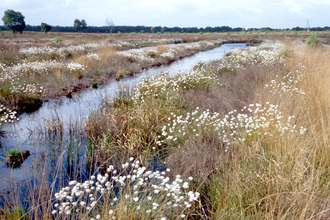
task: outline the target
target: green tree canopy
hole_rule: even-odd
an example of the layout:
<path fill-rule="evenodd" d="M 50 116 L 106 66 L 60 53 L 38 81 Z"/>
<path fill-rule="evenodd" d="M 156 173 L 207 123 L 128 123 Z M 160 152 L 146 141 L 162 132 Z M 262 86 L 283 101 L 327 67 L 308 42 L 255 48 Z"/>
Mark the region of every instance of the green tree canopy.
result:
<path fill-rule="evenodd" d="M 84 19 L 80 21 L 79 19 L 75 19 L 74 22 L 74 27 L 73 25 L 74 30 L 78 31 L 85 30 L 87 28 L 87 24 L 85 20 Z"/>
<path fill-rule="evenodd" d="M 41 31 L 46 33 L 50 31 L 51 30 L 51 26 L 45 23 L 41 23 Z"/>
<path fill-rule="evenodd" d="M 81 27 L 81 23 L 79 19 L 75 19 L 74 22 L 74 27 L 73 25 L 74 30 L 80 31 Z"/>
<path fill-rule="evenodd" d="M 82 31 L 83 29 L 84 31 L 87 27 L 87 24 L 85 20 L 84 19 L 80 21 Z"/>
<path fill-rule="evenodd" d="M 19 12 L 17 12 L 13 10 L 6 10 L 3 17 L 2 16 L 2 20 L 6 28 L 10 30 L 14 33 L 18 33 L 16 32 L 22 33 L 25 27 L 25 23 L 24 19 L 25 17 Z"/>

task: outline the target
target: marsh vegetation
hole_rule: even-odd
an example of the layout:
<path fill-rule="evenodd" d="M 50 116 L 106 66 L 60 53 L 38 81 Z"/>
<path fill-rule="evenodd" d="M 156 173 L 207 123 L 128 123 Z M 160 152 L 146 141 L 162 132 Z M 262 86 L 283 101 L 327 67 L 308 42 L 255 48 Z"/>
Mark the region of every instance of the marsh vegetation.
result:
<path fill-rule="evenodd" d="M 303 43 L 287 41 L 271 41 L 246 49 L 233 49 L 223 59 L 209 63 L 199 63 L 189 71 L 150 77 L 134 86 L 122 86 L 112 97 L 102 96 L 101 105 L 90 114 L 84 122 L 66 126 L 59 117 L 50 118 L 39 131 L 39 139 L 49 143 L 50 148 L 37 155 L 34 165 L 33 183 L 24 191 L 28 199 L 24 201 L 16 194 L 1 195 L 3 208 L 1 214 L 4 218 L 51 219 L 282 219 L 327 219 L 329 215 L 328 207 L 329 197 L 329 133 L 329 65 L 326 59 L 330 52 L 326 47 L 307 47 Z M 83 45 L 23 47 L 20 54 L 29 53 L 29 64 L 39 62 L 42 57 L 52 65 L 61 65 L 38 73 L 54 77 L 56 71 L 79 80 L 79 74 L 95 77 L 95 68 L 109 65 L 111 57 L 113 63 L 124 62 L 135 65 L 148 63 L 147 69 L 159 62 L 167 63 L 173 59 L 177 59 L 187 51 L 200 51 L 217 46 L 216 39 L 206 41 L 190 42 L 179 47 L 159 46 L 149 50 L 120 52 L 111 46 L 89 47 L 71 53 L 72 57 L 62 56 L 61 53 L 68 54 L 68 48 L 83 47 Z M 27 72 L 23 71 L 18 74 L 33 75 L 35 71 L 32 67 Z M 51 53 L 44 53 L 47 47 L 53 53 L 56 59 L 47 58 Z M 98 85 L 94 77 L 89 86 Z M 23 63 L 18 62 L 9 69 L 16 68 Z M 52 160 L 52 166 L 45 166 L 47 160 Z M 5 108 L 8 112 L 5 120 L 11 118 L 9 109 Z M 49 172 L 53 172 L 52 178 L 44 174 Z M 66 177 L 60 175 L 61 170 L 67 173 Z M 43 85 L 41 96 L 46 94 Z M 111 56 L 101 55 L 111 51 Z M 101 62 L 106 56 L 107 63 Z"/>
<path fill-rule="evenodd" d="M 136 39 L 132 38 L 126 41 L 121 37 L 107 37 L 97 36 L 101 39 L 92 39 L 87 35 L 75 40 L 71 35 L 58 36 L 50 39 L 48 34 L 40 39 L 30 38 L 17 38 L 12 39 L 7 36 L 0 39 L 0 69 L 1 77 L 0 102 L 6 106 L 16 110 L 29 112 L 37 109 L 42 105 L 43 101 L 52 98 L 58 98 L 64 95 L 71 97 L 73 93 L 92 86 L 95 81 L 99 84 L 103 84 L 113 78 L 119 80 L 127 76 L 131 76 L 151 67 L 165 65 L 182 58 L 207 50 L 220 46 L 224 40 L 220 40 L 213 37 L 202 37 L 193 35 L 189 36 L 154 36 L 148 37 L 142 36 Z M 153 46 L 148 51 L 131 49 Z"/>

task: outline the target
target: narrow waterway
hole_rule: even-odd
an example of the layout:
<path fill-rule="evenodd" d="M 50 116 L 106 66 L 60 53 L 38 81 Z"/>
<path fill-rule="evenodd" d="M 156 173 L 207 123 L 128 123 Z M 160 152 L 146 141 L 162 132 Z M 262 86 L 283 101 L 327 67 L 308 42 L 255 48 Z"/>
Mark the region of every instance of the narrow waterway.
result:
<path fill-rule="evenodd" d="M 4 163 L 6 151 L 15 148 L 22 150 L 29 150 L 31 154 L 18 169 L 10 169 L 3 163 L 0 167 L 0 189 L 10 192 L 14 186 L 28 184 L 35 176 L 35 170 L 36 164 L 47 164 L 44 168 L 50 170 L 49 175 L 56 173 L 56 178 L 70 178 L 78 173 L 82 173 L 86 172 L 84 153 L 87 148 L 87 141 L 81 141 L 78 137 L 72 136 L 60 142 L 58 142 L 47 137 L 47 141 L 43 134 L 50 119 L 59 119 L 62 123 L 64 130 L 70 128 L 82 125 L 90 113 L 99 107 L 103 97 L 115 95 L 115 91 L 126 85 L 132 86 L 136 85 L 143 80 L 151 76 L 156 76 L 162 73 L 166 72 L 170 75 L 188 71 L 196 64 L 200 62 L 208 62 L 220 59 L 229 51 L 238 48 L 246 48 L 246 44 L 225 44 L 220 47 L 185 58 L 174 62 L 167 66 L 156 67 L 142 72 L 133 77 L 125 78 L 118 82 L 114 81 L 109 82 L 108 84 L 97 89 L 88 89 L 78 94 L 74 94 L 72 98 L 63 97 L 58 100 L 54 100 L 44 103 L 40 109 L 32 113 L 24 113 L 20 116 L 20 120 L 14 124 L 5 124 L 2 128 L 6 135 L 2 138 L 0 160 Z M 74 161 L 69 163 L 67 157 L 69 150 L 75 154 Z M 53 179 L 49 177 L 51 183 Z M 62 149 L 66 149 L 64 153 Z"/>

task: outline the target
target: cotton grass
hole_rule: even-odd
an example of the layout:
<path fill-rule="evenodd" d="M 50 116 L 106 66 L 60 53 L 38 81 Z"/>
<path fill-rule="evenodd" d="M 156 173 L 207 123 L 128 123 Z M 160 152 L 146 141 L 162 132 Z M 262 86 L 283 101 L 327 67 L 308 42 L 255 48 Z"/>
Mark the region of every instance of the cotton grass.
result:
<path fill-rule="evenodd" d="M 143 218 L 167 218 L 171 219 L 177 216 L 189 214 L 189 209 L 199 198 L 199 192 L 189 191 L 189 181 L 184 181 L 179 174 L 172 182 L 167 175 L 167 171 L 150 171 L 137 160 L 130 158 L 129 162 L 124 163 L 120 169 L 117 169 L 111 165 L 107 168 L 107 172 L 103 175 L 99 174 L 82 183 L 75 181 L 70 181 L 68 185 L 55 194 L 56 202 L 54 206 L 53 214 L 57 219 L 62 218 L 76 218 L 79 216 L 85 218 L 94 218 L 98 219 L 102 218 L 119 219 L 131 216 Z"/>

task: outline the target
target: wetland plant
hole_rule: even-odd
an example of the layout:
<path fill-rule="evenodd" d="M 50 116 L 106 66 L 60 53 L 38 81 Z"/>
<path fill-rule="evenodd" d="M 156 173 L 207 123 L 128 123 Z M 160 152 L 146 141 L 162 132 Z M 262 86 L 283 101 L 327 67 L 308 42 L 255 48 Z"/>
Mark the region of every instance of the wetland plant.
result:
<path fill-rule="evenodd" d="M 97 89 L 98 87 L 98 83 L 99 82 L 95 81 L 90 84 L 92 84 L 92 88 Z"/>
<path fill-rule="evenodd" d="M 163 219 L 184 218 L 190 214 L 199 199 L 199 192 L 189 190 L 189 182 L 194 179 L 190 176 L 186 182 L 178 174 L 172 182 L 167 174 L 171 170 L 161 171 L 152 171 L 142 165 L 140 161 L 131 157 L 128 162 L 125 163 L 119 168 L 110 165 L 104 175 L 100 174 L 93 176 L 88 180 L 82 183 L 73 180 L 65 187 L 55 194 L 55 200 L 54 209 L 52 213 L 56 219 L 68 218 L 73 219 L 87 218 L 92 219 Z"/>
<path fill-rule="evenodd" d="M 15 148 L 13 149 L 8 151 L 7 153 L 7 157 L 11 158 L 9 157 L 15 157 L 19 155 L 21 151 L 19 149 Z"/>
<path fill-rule="evenodd" d="M 10 168 L 16 168 L 20 167 L 23 162 L 30 156 L 30 151 L 26 150 L 27 151 L 21 151 L 16 148 L 7 152 L 7 161 L 6 159 L 5 164 Z"/>

